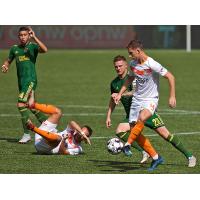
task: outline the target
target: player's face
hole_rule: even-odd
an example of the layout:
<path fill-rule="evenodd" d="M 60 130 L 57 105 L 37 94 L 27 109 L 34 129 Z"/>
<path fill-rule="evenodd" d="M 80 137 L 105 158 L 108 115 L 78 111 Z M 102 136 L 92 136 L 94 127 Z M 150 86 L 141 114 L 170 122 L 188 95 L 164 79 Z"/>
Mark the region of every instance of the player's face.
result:
<path fill-rule="evenodd" d="M 116 62 L 115 61 L 114 66 L 116 71 L 119 76 L 121 76 L 127 72 L 127 62 L 122 60 L 121 60 Z"/>
<path fill-rule="evenodd" d="M 128 48 L 128 53 L 130 58 L 133 59 L 139 59 L 141 54 L 141 50 L 138 48 L 132 49 L 134 48 Z"/>
<path fill-rule="evenodd" d="M 28 42 L 29 38 L 29 34 L 28 31 L 20 31 L 18 36 L 21 44 L 24 45 Z"/>

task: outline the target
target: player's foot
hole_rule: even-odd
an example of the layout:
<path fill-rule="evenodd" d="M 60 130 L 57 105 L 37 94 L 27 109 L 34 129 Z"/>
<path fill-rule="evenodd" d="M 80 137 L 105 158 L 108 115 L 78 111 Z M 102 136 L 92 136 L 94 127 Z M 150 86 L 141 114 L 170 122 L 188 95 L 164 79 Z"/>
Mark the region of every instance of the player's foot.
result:
<path fill-rule="evenodd" d="M 153 171 L 158 165 L 163 163 L 165 161 L 163 159 L 159 154 L 158 159 L 152 161 L 151 166 L 152 167 L 148 168 L 148 171 Z"/>
<path fill-rule="evenodd" d="M 196 165 L 196 157 L 192 156 L 190 158 L 189 156 L 188 163 L 188 167 L 195 167 Z"/>
<path fill-rule="evenodd" d="M 132 156 L 132 153 L 130 149 L 130 145 L 125 145 L 122 149 L 122 150 L 126 156 L 130 156 L 128 157 Z"/>
<path fill-rule="evenodd" d="M 146 162 L 147 162 L 147 161 L 150 157 L 148 153 L 144 151 L 142 152 L 143 156 L 142 160 L 139 162 L 142 164 Z"/>
<path fill-rule="evenodd" d="M 32 130 L 34 129 L 34 125 L 30 119 L 28 119 L 26 123 L 26 125 L 27 129 Z"/>
<path fill-rule="evenodd" d="M 23 133 L 25 134 L 23 136 L 19 141 L 20 144 L 25 144 L 31 141 L 31 137 L 30 134 Z"/>

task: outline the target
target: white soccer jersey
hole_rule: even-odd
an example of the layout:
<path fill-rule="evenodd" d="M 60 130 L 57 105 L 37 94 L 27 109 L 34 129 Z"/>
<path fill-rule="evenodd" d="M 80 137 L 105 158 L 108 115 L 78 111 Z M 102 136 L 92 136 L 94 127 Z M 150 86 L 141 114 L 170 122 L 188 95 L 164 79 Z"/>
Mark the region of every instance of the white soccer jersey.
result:
<path fill-rule="evenodd" d="M 146 61 L 144 63 L 140 64 L 135 60 L 132 60 L 130 63 L 130 68 L 136 79 L 136 87 L 135 92 L 133 96 L 137 99 L 141 99 L 158 98 L 159 94 L 159 75 L 163 76 L 167 73 L 167 69 L 150 57 L 148 57 Z"/>
<path fill-rule="evenodd" d="M 68 127 L 64 130 L 64 131 L 59 133 L 60 135 L 67 134 L 68 136 L 66 140 L 65 141 L 66 145 L 66 149 L 69 151 L 70 155 L 75 155 L 79 154 L 83 151 L 81 146 L 79 142 L 78 144 L 75 140 L 74 136 L 77 134 L 78 134 L 76 130 L 75 132 L 75 130 Z"/>

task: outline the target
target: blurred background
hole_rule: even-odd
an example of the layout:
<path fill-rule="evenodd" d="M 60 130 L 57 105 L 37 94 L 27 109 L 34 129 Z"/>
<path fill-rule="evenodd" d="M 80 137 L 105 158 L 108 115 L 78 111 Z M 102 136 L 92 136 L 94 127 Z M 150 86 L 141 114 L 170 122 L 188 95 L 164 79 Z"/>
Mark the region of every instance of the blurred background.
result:
<path fill-rule="evenodd" d="M 32 26 L 36 34 L 49 48 L 68 49 L 83 49 L 104 48 L 102 49 L 111 48 L 124 48 L 130 40 L 136 37 L 143 41 L 145 48 L 154 49 L 154 48 L 158 49 L 186 49 L 186 44 L 187 26 L 183 25 L 138 25 L 134 26 L 130 25 L 67 25 L 50 25 L 46 26 L 42 25 L 38 26 Z M 0 26 L 0 48 L 2 49 L 9 48 L 13 43 L 17 42 L 17 33 L 19 26 L 15 25 L 16 26 Z M 191 39 L 191 48 L 197 49 L 200 48 L 200 42 L 199 38 L 200 32 L 200 25 L 195 25 L 190 27 Z"/>

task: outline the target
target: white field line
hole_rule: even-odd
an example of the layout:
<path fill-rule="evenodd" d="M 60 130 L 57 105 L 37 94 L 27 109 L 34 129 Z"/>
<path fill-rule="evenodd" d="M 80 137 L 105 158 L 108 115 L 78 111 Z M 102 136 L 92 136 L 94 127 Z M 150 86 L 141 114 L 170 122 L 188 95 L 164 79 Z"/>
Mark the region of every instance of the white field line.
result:
<path fill-rule="evenodd" d="M 63 116 L 105 116 L 107 111 L 107 107 L 103 106 L 89 105 L 65 105 L 61 104 L 57 106 L 59 107 L 72 108 L 90 109 L 102 109 L 106 111 L 102 113 L 100 112 L 101 113 L 96 112 L 98 113 L 91 112 L 93 113 L 63 113 Z M 158 112 L 161 115 L 200 115 L 200 111 L 183 110 L 171 109 L 159 109 Z M 5 114 L 1 113 L 0 116 L 1 117 L 20 117 L 20 115 L 18 114 Z M 16 104 L 12 103 L 2 103 L 1 101 L 0 106 L 16 106 Z M 114 112 L 113 115 L 123 115 L 123 113 L 120 113 Z M 121 106 L 117 107 L 118 110 L 122 110 L 125 109 Z"/>
<path fill-rule="evenodd" d="M 192 132 L 182 132 L 172 133 L 175 135 L 199 135 L 200 133 L 200 131 L 194 131 Z M 11 131 L 18 131 L 22 129 L 17 128 L 0 128 L 0 132 Z M 90 138 L 92 139 L 108 139 L 116 136 L 114 135 L 110 136 L 94 136 Z M 145 135 L 145 136 L 150 137 L 159 137 L 159 135 L 157 134 L 148 134 L 148 131 Z"/>
<path fill-rule="evenodd" d="M 88 109 L 86 108 L 90 109 L 88 108 L 101 109 L 106 109 L 107 111 L 107 107 L 105 106 L 89 105 L 71 105 L 59 104 L 55 106 L 66 108 L 81 108 L 85 109 L 83 108 Z M 183 110 L 181 109 L 172 109 L 165 108 L 161 109 L 158 109 L 159 114 L 161 112 L 174 112 L 172 113 L 177 112 L 186 113 L 190 112 L 199 114 L 200 112 L 200 111 Z M 6 102 L 4 103 L 0 102 L 0 106 L 6 106 L 4 105 L 11 106 L 16 106 L 16 104 L 14 103 L 8 103 L 10 102 L 6 103 Z M 124 109 L 121 105 L 116 108 L 119 109 L 123 110 Z"/>
<path fill-rule="evenodd" d="M 63 116 L 84 116 L 82 117 L 87 116 L 106 116 L 106 112 L 104 113 L 63 113 Z M 192 112 L 179 112 L 181 113 L 176 112 L 172 113 L 164 112 L 160 112 L 158 113 L 162 116 L 163 115 L 189 115 L 191 116 L 192 115 L 196 116 L 194 115 L 200 115 L 200 112 L 190 111 Z M 0 117 L 15 117 L 19 118 L 20 116 L 20 114 L 0 114 Z M 118 116 L 122 116 L 125 114 L 123 113 L 114 113 L 111 115 Z"/>
<path fill-rule="evenodd" d="M 175 135 L 196 135 L 200 134 L 200 130 L 199 132 L 184 132 L 172 133 Z M 108 139 L 113 137 L 115 136 L 110 136 L 104 137 L 98 136 L 100 137 L 96 136 L 98 137 L 91 137 L 91 139 Z M 150 137 L 157 137 L 160 135 L 156 134 L 147 134 L 149 133 L 145 134 L 145 136 Z"/>

